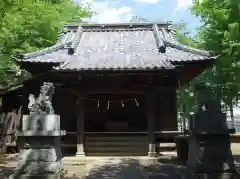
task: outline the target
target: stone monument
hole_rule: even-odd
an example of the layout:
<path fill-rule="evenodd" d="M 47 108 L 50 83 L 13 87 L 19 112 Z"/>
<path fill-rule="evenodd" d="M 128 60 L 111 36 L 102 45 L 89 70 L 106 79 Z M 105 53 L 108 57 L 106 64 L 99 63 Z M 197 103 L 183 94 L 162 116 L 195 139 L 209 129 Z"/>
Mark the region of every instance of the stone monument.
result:
<path fill-rule="evenodd" d="M 208 84 L 203 84 L 197 86 L 196 90 L 197 94 L 199 110 L 190 118 L 189 123 L 189 150 L 188 159 L 185 171 L 183 173 L 182 178 L 191 179 L 195 175 L 203 174 L 208 178 L 217 178 L 222 177 L 226 173 L 231 174 L 231 177 L 239 178 L 240 177 L 239 173 L 236 168 L 234 162 L 231 149 L 231 139 L 230 135 L 233 131 L 228 129 L 227 124 L 226 118 L 225 114 L 221 112 L 221 106 L 220 99 L 216 96 L 217 92 L 213 93 Z"/>
<path fill-rule="evenodd" d="M 52 96 L 54 92 L 54 88 L 53 84 L 48 82 L 44 82 L 40 90 L 39 96 L 35 99 L 34 95 L 29 94 L 29 101 L 30 101 L 28 106 L 30 113 L 29 115 L 23 115 L 22 124 L 22 130 L 17 133 L 21 140 L 20 152 L 19 154 L 18 165 L 16 169 L 14 174 L 10 176 L 11 179 L 22 178 L 39 178 L 43 179 L 48 178 L 54 178 L 58 179 L 62 177 L 63 173 L 63 169 L 61 148 L 60 143 L 61 136 L 65 135 L 65 131 L 60 130 L 60 116 L 55 114 L 52 105 Z"/>

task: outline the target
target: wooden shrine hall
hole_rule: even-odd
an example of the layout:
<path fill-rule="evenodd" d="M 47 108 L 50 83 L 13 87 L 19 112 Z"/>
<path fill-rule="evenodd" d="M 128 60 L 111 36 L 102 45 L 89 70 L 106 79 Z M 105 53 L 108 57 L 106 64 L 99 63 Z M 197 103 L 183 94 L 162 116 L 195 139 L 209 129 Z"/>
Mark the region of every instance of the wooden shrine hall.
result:
<path fill-rule="evenodd" d="M 178 42 L 174 29 L 171 29 L 169 24 L 161 24 L 142 23 L 138 24 L 88 24 L 84 25 L 68 24 L 64 26 L 56 44 L 48 48 L 36 52 L 18 55 L 17 60 L 21 67 L 31 73 L 33 78 L 24 82 L 21 88 L 21 103 L 23 107 L 23 113 L 28 114 L 28 94 L 38 95 L 41 84 L 45 81 L 49 81 L 55 83 L 55 92 L 53 102 L 55 112 L 61 116 L 61 128 L 67 131 L 67 135 L 62 138 L 62 150 L 65 155 L 91 156 L 108 155 L 121 155 L 156 156 L 156 143 L 166 139 L 177 130 L 177 100 L 176 91 L 178 87 L 187 83 L 213 64 L 215 57 L 211 56 L 208 52 L 187 47 Z"/>

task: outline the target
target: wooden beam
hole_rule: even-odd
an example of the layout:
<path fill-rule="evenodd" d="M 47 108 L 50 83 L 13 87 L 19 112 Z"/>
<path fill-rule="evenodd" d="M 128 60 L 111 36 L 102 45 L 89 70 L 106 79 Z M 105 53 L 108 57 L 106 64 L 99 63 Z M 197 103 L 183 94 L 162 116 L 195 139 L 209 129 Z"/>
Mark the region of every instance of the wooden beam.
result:
<path fill-rule="evenodd" d="M 104 87 L 100 88 L 90 88 L 85 91 L 85 94 L 143 94 L 146 92 L 142 89 L 143 90 L 139 89 L 128 89 L 112 88 L 107 88 Z"/>
<path fill-rule="evenodd" d="M 93 86 L 86 88 L 84 93 L 87 94 L 143 94 L 147 92 L 148 86 L 146 85 L 142 86 L 131 86 L 133 87 L 126 86 L 125 88 L 123 87 L 119 87 L 101 86 Z M 155 86 L 154 88 L 158 90 L 168 90 L 173 89 L 176 87 L 174 86 Z M 76 88 L 75 90 L 77 90 Z"/>

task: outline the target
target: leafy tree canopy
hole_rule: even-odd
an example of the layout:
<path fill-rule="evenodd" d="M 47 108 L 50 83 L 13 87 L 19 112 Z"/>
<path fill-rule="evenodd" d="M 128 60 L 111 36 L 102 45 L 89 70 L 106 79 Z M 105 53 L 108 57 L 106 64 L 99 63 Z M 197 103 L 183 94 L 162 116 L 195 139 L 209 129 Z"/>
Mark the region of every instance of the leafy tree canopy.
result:
<path fill-rule="evenodd" d="M 215 86 L 220 86 L 221 90 L 221 96 L 222 100 L 228 107 L 235 103 L 238 99 L 240 88 L 240 0 L 194 0 L 194 5 L 192 8 L 192 13 L 199 17 L 203 24 L 199 30 L 198 35 L 200 42 L 201 47 L 220 55 L 215 66 L 210 71 L 206 71 L 198 80 L 200 81 L 204 81 L 208 80 L 212 84 Z"/>
<path fill-rule="evenodd" d="M 0 84 L 6 85 L 10 85 L 18 80 L 15 76 L 9 75 L 7 72 L 8 69 L 13 70 L 19 70 L 18 66 L 14 62 L 11 58 L 13 54 L 19 53 L 23 53 L 35 51 L 45 47 L 50 46 L 54 44 L 57 38 L 62 24 L 68 22 L 79 22 L 79 19 L 89 16 L 89 10 L 76 5 L 70 0 L 1 0 L 0 3 L 0 72 Z"/>

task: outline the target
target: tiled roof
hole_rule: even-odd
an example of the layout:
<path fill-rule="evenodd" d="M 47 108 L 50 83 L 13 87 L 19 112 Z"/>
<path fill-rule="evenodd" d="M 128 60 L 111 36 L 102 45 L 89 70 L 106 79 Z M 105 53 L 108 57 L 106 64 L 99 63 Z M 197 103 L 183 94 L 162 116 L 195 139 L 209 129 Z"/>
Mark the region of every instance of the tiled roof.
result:
<path fill-rule="evenodd" d="M 79 26 L 77 25 L 69 25 L 65 26 L 56 45 L 38 52 L 31 53 L 23 55 L 20 61 L 27 62 L 56 63 L 61 64 L 54 69 L 58 70 L 112 70 L 116 69 L 121 70 L 130 70 L 163 69 L 173 69 L 175 62 L 207 60 L 211 58 L 210 54 L 208 52 L 190 48 L 182 45 L 178 43 L 175 37 L 174 30 L 169 29 L 168 24 L 144 24 L 110 24 L 106 25 L 100 24 L 91 24 Z"/>

